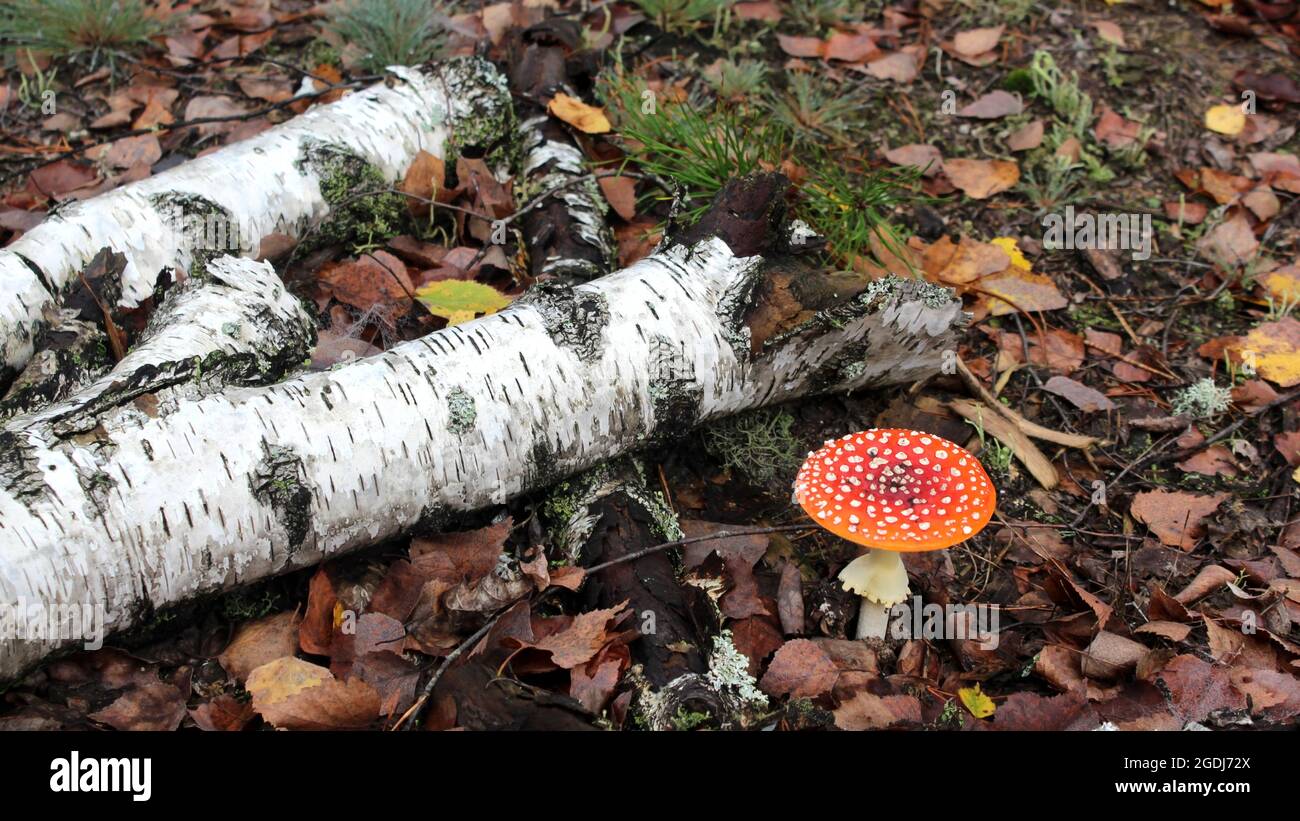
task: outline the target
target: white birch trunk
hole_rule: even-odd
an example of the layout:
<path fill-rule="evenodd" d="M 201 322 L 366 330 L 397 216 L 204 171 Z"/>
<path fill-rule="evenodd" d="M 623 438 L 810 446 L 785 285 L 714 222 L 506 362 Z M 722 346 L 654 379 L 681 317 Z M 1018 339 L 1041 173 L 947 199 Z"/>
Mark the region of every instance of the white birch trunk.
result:
<path fill-rule="evenodd" d="M 177 402 L 182 394 L 207 392 L 233 385 L 268 384 L 302 363 L 315 339 L 316 323 L 297 298 L 288 292 L 271 264 L 227 256 L 209 262 L 203 279 L 190 279 L 171 288 L 138 341 L 111 370 L 67 399 L 9 421 L 7 429 L 42 424 L 75 428 L 98 413 L 165 389 L 178 388 L 167 396 Z"/>
<path fill-rule="evenodd" d="M 95 413 L 31 420 L 0 433 L 0 602 L 103 607 L 108 631 L 127 628 L 140 612 L 307 565 L 437 519 L 442 512 L 488 507 L 661 437 L 673 437 L 716 417 L 813 393 L 906 382 L 936 372 L 963 314 L 950 292 L 914 281 L 882 280 L 855 298 L 776 338 L 755 357 L 742 317 L 765 273 L 763 257 L 737 258 L 723 240 L 710 238 L 665 249 L 621 272 L 574 288 L 539 287 L 503 312 L 443 330 L 367 359 L 262 388 L 238 388 L 188 401 L 133 402 Z M 0 678 L 12 677 L 69 639 L 0 640 Z"/>
<path fill-rule="evenodd" d="M 159 272 L 168 268 L 189 270 L 196 257 L 213 252 L 256 255 L 261 238 L 277 232 L 297 238 L 330 213 L 330 202 L 322 188 L 322 167 L 312 154 L 321 149 L 362 161 L 390 181 L 398 181 L 420 149 L 444 158 L 449 147 L 486 146 L 513 137 L 512 110 L 504 79 L 486 60 L 458 57 L 423 71 L 393 66 L 393 80 L 318 107 L 268 131 L 86 201 L 69 203 L 0 252 L 0 384 L 28 361 L 42 312 L 100 249 L 107 247 L 127 255 L 121 301 L 129 306 L 151 293 Z"/>

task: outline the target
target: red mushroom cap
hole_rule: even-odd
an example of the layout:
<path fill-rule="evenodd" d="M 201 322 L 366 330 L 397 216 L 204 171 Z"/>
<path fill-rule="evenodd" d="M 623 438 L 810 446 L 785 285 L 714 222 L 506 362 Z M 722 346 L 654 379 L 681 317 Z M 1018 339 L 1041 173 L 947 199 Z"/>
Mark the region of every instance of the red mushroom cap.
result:
<path fill-rule="evenodd" d="M 943 549 L 966 540 L 986 526 L 996 506 L 996 491 L 979 461 L 965 449 L 945 439 L 926 432 L 903 429 L 872 429 L 826 442 L 821 449 L 810 454 L 797 475 L 794 488 L 796 500 L 818 524 L 842 538 L 867 547 L 906 552 Z"/>

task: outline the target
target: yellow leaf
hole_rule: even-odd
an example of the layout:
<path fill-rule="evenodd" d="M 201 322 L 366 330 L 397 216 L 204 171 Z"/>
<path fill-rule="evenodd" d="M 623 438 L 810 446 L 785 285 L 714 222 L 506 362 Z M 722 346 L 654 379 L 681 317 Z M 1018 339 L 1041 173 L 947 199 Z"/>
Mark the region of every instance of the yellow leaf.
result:
<path fill-rule="evenodd" d="M 1289 303 L 1295 303 L 1300 302 L 1300 264 L 1293 264 L 1275 270 L 1256 279 L 1268 296 L 1278 302 Z"/>
<path fill-rule="evenodd" d="M 611 130 L 611 125 L 603 110 L 589 105 L 564 93 L 557 93 L 548 105 L 548 112 L 563 121 L 588 134 L 596 134 L 605 133 Z"/>
<path fill-rule="evenodd" d="M 478 314 L 491 314 L 509 305 L 512 299 L 491 287 L 474 281 L 454 280 L 442 280 L 425 285 L 416 291 L 416 295 L 432 314 L 448 320 L 450 325 L 471 320 Z"/>
<path fill-rule="evenodd" d="M 986 718 L 991 716 L 995 713 L 996 705 L 986 694 L 982 693 L 980 685 L 976 683 L 973 687 L 958 689 L 958 696 L 971 715 L 977 718 Z"/>
<path fill-rule="evenodd" d="M 1300 483 L 1300 467 L 1296 467 L 1298 468 L 1292 473 L 1292 479 L 1298 483 Z"/>
<path fill-rule="evenodd" d="M 1239 134 L 1245 126 L 1246 118 L 1244 113 L 1239 106 L 1222 104 L 1210 108 L 1205 115 L 1205 126 L 1215 132 L 1231 136 Z"/>
<path fill-rule="evenodd" d="M 1027 259 L 1020 250 L 1016 239 L 1011 237 L 998 237 L 991 240 L 991 244 L 995 245 L 1002 249 L 1009 257 L 1012 266 L 1019 268 L 1027 272 L 1032 269 L 1031 263 Z"/>
<path fill-rule="evenodd" d="M 1285 388 L 1300 385 L 1300 322 L 1290 316 L 1278 321 L 1263 323 L 1252 330 L 1242 339 L 1229 347 L 1239 361 L 1249 361 L 1253 355 L 1256 370 L 1260 376 Z"/>

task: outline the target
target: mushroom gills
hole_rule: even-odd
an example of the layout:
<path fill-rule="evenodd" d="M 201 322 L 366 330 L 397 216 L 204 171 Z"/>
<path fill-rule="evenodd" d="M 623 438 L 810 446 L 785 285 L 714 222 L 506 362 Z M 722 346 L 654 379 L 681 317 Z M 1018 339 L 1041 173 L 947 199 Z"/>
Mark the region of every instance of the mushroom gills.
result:
<path fill-rule="evenodd" d="M 908 578 L 899 552 L 882 549 L 868 549 L 865 553 L 846 565 L 838 575 L 844 590 L 852 592 L 874 603 L 890 607 L 905 600 L 909 594 Z"/>

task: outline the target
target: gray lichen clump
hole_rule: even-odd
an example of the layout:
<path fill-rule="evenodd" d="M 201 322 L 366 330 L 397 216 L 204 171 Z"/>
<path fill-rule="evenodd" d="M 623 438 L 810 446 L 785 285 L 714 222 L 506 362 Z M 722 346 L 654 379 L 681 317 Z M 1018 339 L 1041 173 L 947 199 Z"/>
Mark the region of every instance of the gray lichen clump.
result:
<path fill-rule="evenodd" d="M 1198 420 L 1207 420 L 1226 412 L 1231 402 L 1231 389 L 1218 387 L 1212 379 L 1204 378 L 1176 393 L 1171 404 L 1175 414 Z"/>
<path fill-rule="evenodd" d="M 474 398 L 461 388 L 457 387 L 452 390 L 447 398 L 448 413 L 449 417 L 448 427 L 454 434 L 461 435 L 473 430 L 477 415 Z"/>

